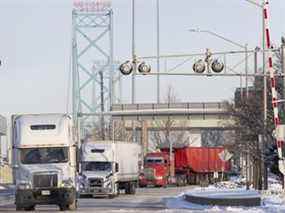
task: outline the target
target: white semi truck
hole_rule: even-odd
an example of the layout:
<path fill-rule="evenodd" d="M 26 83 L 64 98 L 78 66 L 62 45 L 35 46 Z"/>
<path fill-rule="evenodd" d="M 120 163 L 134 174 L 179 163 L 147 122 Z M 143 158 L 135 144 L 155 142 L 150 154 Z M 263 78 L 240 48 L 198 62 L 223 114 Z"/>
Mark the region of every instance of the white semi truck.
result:
<path fill-rule="evenodd" d="M 76 185 L 76 150 L 75 135 L 72 120 L 68 115 L 60 114 L 39 114 L 37 115 L 16 115 L 12 116 L 12 132 L 13 154 L 13 163 L 14 179 L 16 186 L 15 202 L 17 210 L 33 210 L 37 204 L 55 204 L 59 206 L 61 210 L 73 210 L 77 208 Z"/>
<path fill-rule="evenodd" d="M 87 141 L 82 144 L 81 151 L 82 151 L 81 158 L 81 169 L 80 194 L 83 195 L 87 195 L 98 196 L 102 195 L 112 197 L 118 195 L 120 190 L 124 189 L 126 194 L 135 194 L 139 176 L 139 165 L 141 158 L 141 146 L 134 143 L 115 141 L 116 142 L 110 141 Z"/>

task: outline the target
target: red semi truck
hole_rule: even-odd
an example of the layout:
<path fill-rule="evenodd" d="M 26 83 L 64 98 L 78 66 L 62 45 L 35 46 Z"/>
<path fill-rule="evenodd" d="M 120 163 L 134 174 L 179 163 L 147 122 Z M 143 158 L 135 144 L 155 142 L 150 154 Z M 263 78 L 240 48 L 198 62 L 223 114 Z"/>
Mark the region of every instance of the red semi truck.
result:
<path fill-rule="evenodd" d="M 169 149 L 162 149 L 161 152 L 148 153 L 145 157 L 144 169 L 140 176 L 140 186 L 143 187 L 148 185 L 161 186 L 166 186 L 167 184 L 175 182 L 177 185 L 196 184 L 200 183 L 201 180 L 207 180 L 211 182 L 214 178 L 215 171 L 221 177 L 222 172 L 226 172 L 230 170 L 230 162 L 223 162 L 219 157 L 219 153 L 224 151 L 224 147 L 184 147 L 182 148 L 173 148 L 174 167 L 173 172 L 174 176 L 174 180 L 171 180 L 170 176 L 171 172 L 171 166 L 169 154 Z"/>

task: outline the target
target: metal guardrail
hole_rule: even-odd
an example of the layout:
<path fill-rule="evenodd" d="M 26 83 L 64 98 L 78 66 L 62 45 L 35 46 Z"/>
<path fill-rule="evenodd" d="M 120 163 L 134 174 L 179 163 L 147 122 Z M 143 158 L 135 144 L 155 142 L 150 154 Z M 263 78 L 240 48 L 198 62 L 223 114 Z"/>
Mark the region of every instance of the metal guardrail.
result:
<path fill-rule="evenodd" d="M 227 115 L 228 113 L 227 106 L 229 105 L 225 102 L 207 102 L 205 103 L 180 103 L 158 104 L 148 104 L 150 103 L 142 104 L 114 104 L 111 109 L 110 114 L 113 118 L 118 118 L 135 117 L 139 118 L 140 117 L 150 117 L 155 118 L 169 116 L 176 116 L 180 117 L 183 116 L 187 116 L 187 117 L 196 115 L 197 116 L 201 116 L 212 115 L 216 116 L 223 115 Z"/>
<path fill-rule="evenodd" d="M 204 103 L 181 103 L 159 104 L 151 104 L 147 103 L 143 104 L 115 104 L 111 106 L 111 112 L 95 113 L 80 113 L 79 116 L 110 116 L 114 117 L 137 116 L 166 116 L 177 115 L 181 116 L 190 115 L 227 115 L 228 113 L 227 106 L 229 105 L 225 102 L 208 102 Z"/>
<path fill-rule="evenodd" d="M 227 103 L 225 102 L 207 102 L 203 103 L 199 102 L 193 103 L 169 103 L 155 104 L 151 103 L 135 104 L 116 104 L 112 105 L 111 110 L 112 111 L 123 111 L 142 110 L 150 110 L 177 109 L 185 109 L 183 110 L 192 109 L 190 110 L 199 109 L 222 109 L 226 110 L 227 108 Z"/>

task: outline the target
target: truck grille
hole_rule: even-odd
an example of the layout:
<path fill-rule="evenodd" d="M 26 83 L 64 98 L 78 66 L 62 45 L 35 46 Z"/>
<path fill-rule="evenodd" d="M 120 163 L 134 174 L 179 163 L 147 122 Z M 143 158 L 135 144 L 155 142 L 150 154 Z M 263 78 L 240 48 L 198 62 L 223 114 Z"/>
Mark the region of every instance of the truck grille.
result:
<path fill-rule="evenodd" d="M 92 187 L 102 187 L 103 185 L 103 179 L 101 178 L 90 178 L 89 181 L 89 186 Z"/>
<path fill-rule="evenodd" d="M 42 188 L 46 188 L 57 187 L 58 183 L 58 178 L 57 174 L 35 174 L 37 175 L 33 175 L 33 186 L 37 188 L 42 187 Z"/>
<path fill-rule="evenodd" d="M 155 178 L 154 169 L 152 168 L 145 168 L 144 171 L 144 175 L 146 179 L 150 180 L 154 180 Z"/>

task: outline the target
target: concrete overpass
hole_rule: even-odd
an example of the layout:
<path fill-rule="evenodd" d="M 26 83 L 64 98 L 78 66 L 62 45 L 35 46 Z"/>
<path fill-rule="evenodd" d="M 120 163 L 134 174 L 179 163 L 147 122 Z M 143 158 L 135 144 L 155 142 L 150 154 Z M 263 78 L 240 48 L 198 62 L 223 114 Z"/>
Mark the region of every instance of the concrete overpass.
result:
<path fill-rule="evenodd" d="M 148 145 L 148 136 L 149 131 L 161 131 L 166 130 L 162 122 L 166 120 L 172 120 L 171 131 L 189 131 L 191 135 L 201 141 L 201 130 L 234 130 L 231 126 L 234 122 L 228 111 L 228 104 L 225 102 L 207 102 L 203 103 L 186 103 L 152 104 L 147 103 L 145 104 L 114 104 L 110 113 L 114 122 L 122 120 L 127 131 L 133 131 L 133 123 L 135 130 L 141 132 L 141 140 L 146 148 Z M 199 146 L 199 142 L 195 145 Z"/>

